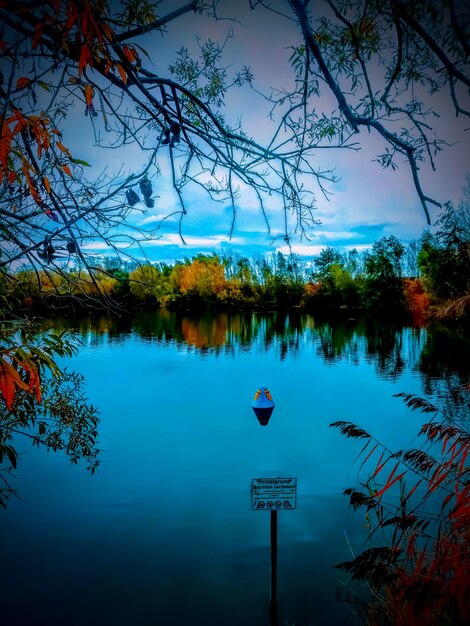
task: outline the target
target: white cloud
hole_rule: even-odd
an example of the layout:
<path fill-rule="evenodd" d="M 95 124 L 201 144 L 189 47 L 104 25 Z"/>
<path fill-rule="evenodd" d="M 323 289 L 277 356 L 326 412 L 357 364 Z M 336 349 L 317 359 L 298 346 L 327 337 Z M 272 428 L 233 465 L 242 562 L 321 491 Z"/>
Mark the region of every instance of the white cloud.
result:
<path fill-rule="evenodd" d="M 80 246 L 81 251 L 82 250 L 88 251 L 99 250 L 107 250 L 111 248 L 112 247 L 102 241 L 94 241 Z"/>
<path fill-rule="evenodd" d="M 324 231 L 320 228 L 309 236 L 314 237 L 319 239 L 334 240 L 352 239 L 362 235 L 349 231 Z"/>
<path fill-rule="evenodd" d="M 276 252 L 279 252 L 285 255 L 289 255 L 291 251 L 300 256 L 315 256 L 319 255 L 321 251 L 325 246 L 318 245 L 298 244 L 293 244 L 290 249 L 287 245 L 276 248 Z"/>
<path fill-rule="evenodd" d="M 158 223 L 162 221 L 174 221 L 176 218 L 176 214 L 166 214 L 160 213 L 156 215 L 151 215 L 143 219 L 139 224 L 139 226 L 150 225 L 148 224 Z"/>
<path fill-rule="evenodd" d="M 156 246 L 177 245 L 183 248 L 197 248 L 218 247 L 223 243 L 235 245 L 246 245 L 246 239 L 239 237 L 234 237 L 230 239 L 225 235 L 218 235 L 203 237 L 202 236 L 184 235 L 184 244 L 179 234 L 166 234 L 160 238 L 146 241 L 146 245 Z"/>

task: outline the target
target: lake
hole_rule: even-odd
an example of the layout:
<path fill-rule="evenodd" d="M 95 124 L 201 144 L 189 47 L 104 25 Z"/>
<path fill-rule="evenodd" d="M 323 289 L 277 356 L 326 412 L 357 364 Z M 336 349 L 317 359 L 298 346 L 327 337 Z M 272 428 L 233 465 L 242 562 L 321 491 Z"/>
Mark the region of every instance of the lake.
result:
<path fill-rule="evenodd" d="M 323 322 L 301 313 L 241 314 L 196 317 L 165 311 L 136 313 L 133 317 L 50 321 L 45 326 L 73 329 L 84 342 L 77 357 L 62 363 L 87 378 L 87 396 L 100 410 L 101 466 L 93 477 L 81 466 L 72 466 L 63 455 L 29 449 L 26 442 L 13 483 L 22 499 L 12 498 L 6 511 L 0 511 L 1 561 L 1 623 L 10 626 L 184 626 L 260 626 L 269 624 L 270 513 L 251 509 L 250 486 L 253 477 L 297 477 L 297 508 L 278 512 L 278 584 L 280 624 L 290 626 L 339 626 L 358 623 L 354 607 L 337 599 L 338 588 L 345 597 L 349 577 L 333 566 L 352 557 L 364 544 L 363 512 L 352 512 L 342 491 L 358 482 L 358 465 L 353 463 L 363 444 L 346 439 L 328 424 L 337 420 L 352 420 L 394 449 L 416 443 L 416 434 L 426 416 L 409 410 L 394 394 L 404 392 L 426 396 L 458 420 L 468 419 L 461 386 L 469 382 L 469 334 L 457 324 L 412 328 L 372 320 Z M 259 385 L 268 386 L 276 406 L 268 425 L 260 426 L 250 406 Z"/>

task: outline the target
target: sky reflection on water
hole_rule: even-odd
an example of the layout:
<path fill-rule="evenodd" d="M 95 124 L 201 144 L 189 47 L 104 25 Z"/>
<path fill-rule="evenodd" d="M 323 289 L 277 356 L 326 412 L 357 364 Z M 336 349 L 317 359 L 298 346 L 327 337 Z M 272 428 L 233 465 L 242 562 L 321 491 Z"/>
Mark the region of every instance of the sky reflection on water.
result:
<path fill-rule="evenodd" d="M 335 599 L 337 581 L 349 579 L 332 566 L 351 557 L 350 548 L 359 551 L 364 537 L 361 514 L 351 512 L 341 490 L 356 483 L 358 468 L 351 465 L 361 446 L 328 427 L 334 420 L 353 420 L 394 448 L 411 443 L 423 416 L 410 412 L 394 394 L 401 391 L 422 394 L 427 387 L 444 406 L 453 400 L 455 411 L 461 410 L 455 396 L 443 392 L 468 376 L 462 356 L 465 345 L 458 331 L 429 330 L 350 323 L 321 325 L 308 316 L 222 316 L 198 319 L 166 313 L 139 314 L 130 320 L 80 320 L 72 325 L 82 334 L 85 344 L 71 366 L 86 376 L 89 398 L 101 409 L 100 440 L 103 461 L 96 476 L 90 477 L 82 467 L 71 467 L 61 455 L 32 452 L 22 456 L 14 484 L 25 501 L 13 500 L 0 518 L 3 569 L 0 576 L 5 625 L 69 624 L 73 626 L 124 625 L 260 626 L 268 623 L 269 579 L 269 514 L 251 510 L 249 487 L 252 478 L 262 476 L 294 476 L 298 478 L 297 510 L 279 512 L 279 597 L 281 617 L 289 624 L 331 626 L 355 623 L 351 608 Z M 250 408 L 256 387 L 267 383 L 277 406 L 267 427 L 260 427 Z"/>

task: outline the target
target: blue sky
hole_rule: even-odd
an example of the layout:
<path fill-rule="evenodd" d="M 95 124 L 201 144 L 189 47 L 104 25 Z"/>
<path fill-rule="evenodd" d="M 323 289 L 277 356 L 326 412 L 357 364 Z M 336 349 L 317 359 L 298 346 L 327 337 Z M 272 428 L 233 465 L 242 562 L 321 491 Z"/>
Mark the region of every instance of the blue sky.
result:
<path fill-rule="evenodd" d="M 325 246 L 336 246 L 344 250 L 355 247 L 363 251 L 381 236 L 393 234 L 406 242 L 418 237 L 427 225 L 407 165 L 401 162 L 397 171 L 384 170 L 372 160 L 384 149 L 380 140 L 363 129 L 358 138 L 362 147 L 361 151 L 339 150 L 318 151 L 314 158 L 320 166 L 334 169 L 340 181 L 329 186 L 331 194 L 328 200 L 321 194 L 317 193 L 316 216 L 322 222 L 308 233 L 309 239 L 293 239 L 292 249 L 307 259 L 316 256 Z M 186 195 L 188 212 L 183 225 L 184 245 L 178 234 L 177 217 L 170 215 L 179 209 L 177 197 L 170 183 L 168 155 L 163 152 L 157 156 L 161 175 L 152 179 L 157 196 L 154 209 L 149 209 L 133 218 L 136 225 L 154 226 L 166 217 L 155 239 L 145 244 L 145 252 L 150 260 L 166 262 L 191 256 L 199 252 L 228 251 L 250 256 L 270 253 L 277 250 L 288 252 L 285 242 L 277 238 L 282 232 L 282 213 L 275 199 L 266 207 L 272 230 L 269 234 L 253 193 L 250 189 L 242 187 L 237 204 L 237 219 L 231 240 L 229 236 L 233 211 L 228 204 L 212 202 L 197 188 L 188 188 Z M 293 79 L 288 60 L 291 53 L 289 47 L 301 42 L 295 25 L 276 15 L 256 11 L 252 14 L 243 8 L 248 2 L 228 2 L 221 4 L 227 12 L 240 16 L 240 21 L 215 21 L 189 13 L 168 26 L 168 34 L 163 37 L 157 34 L 143 36 L 135 41 L 147 50 L 159 74 L 168 75 L 168 65 L 174 58 L 174 52 L 182 45 L 196 51 L 196 34 L 203 39 L 224 40 L 230 28 L 234 35 L 226 44 L 225 58 L 234 70 L 249 64 L 255 76 L 255 84 L 265 91 L 286 85 Z M 468 162 L 470 131 L 465 131 L 469 123 L 455 118 L 446 96 L 440 97 L 432 104 L 441 117 L 436 119 L 437 127 L 452 145 L 436 157 L 437 171 L 433 173 L 426 164 L 420 171 L 425 193 L 442 202 L 450 200 L 457 204 L 462 194 Z M 241 118 L 249 134 L 261 143 L 268 137 L 271 129 L 267 114 L 268 109 L 263 99 L 243 88 L 228 95 L 223 113 L 230 122 Z M 126 148 L 125 152 L 93 151 L 92 158 L 95 169 L 106 166 L 117 171 L 122 163 L 129 171 L 142 160 L 137 149 Z M 80 137 L 68 143 L 77 146 L 74 151 L 79 158 L 91 136 L 91 129 L 81 128 Z M 88 246 L 89 253 L 107 252 L 99 243 Z M 319 105 L 327 110 L 330 98 L 327 92 Z M 432 209 L 432 220 L 437 217 L 438 209 Z M 133 247 L 127 252 L 141 254 Z"/>

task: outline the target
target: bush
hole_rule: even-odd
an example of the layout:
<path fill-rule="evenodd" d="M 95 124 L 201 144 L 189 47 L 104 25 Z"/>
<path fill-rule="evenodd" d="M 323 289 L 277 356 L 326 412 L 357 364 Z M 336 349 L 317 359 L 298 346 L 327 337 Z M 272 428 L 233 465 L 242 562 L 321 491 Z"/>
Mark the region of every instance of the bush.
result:
<path fill-rule="evenodd" d="M 372 594 L 368 607 L 370 624 L 386 626 L 458 626 L 470 623 L 470 470 L 467 460 L 470 449 L 470 434 L 461 426 L 440 416 L 438 410 L 427 401 L 412 395 L 397 394 L 403 396 L 409 408 L 433 415 L 422 427 L 419 434 L 425 438 L 422 447 L 393 452 L 362 429 L 349 422 L 335 422 L 332 426 L 339 428 L 344 435 L 365 442 L 360 454 L 363 459 L 362 464 L 372 463 L 373 471 L 359 489 L 350 488 L 345 491 L 353 508 L 365 510 L 370 541 L 380 529 L 387 539 L 382 545 L 368 548 L 351 561 L 336 566 L 351 573 L 353 578 L 368 583 Z"/>

